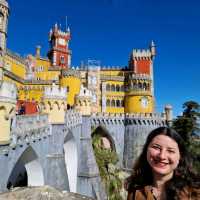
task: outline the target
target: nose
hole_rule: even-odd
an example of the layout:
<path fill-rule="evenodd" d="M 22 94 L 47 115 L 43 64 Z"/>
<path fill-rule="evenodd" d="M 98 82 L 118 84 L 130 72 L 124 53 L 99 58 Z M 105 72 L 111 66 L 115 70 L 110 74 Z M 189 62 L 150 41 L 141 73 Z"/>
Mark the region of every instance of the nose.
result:
<path fill-rule="evenodd" d="M 166 151 L 162 149 L 159 154 L 159 158 L 163 160 L 164 159 L 166 158 Z"/>

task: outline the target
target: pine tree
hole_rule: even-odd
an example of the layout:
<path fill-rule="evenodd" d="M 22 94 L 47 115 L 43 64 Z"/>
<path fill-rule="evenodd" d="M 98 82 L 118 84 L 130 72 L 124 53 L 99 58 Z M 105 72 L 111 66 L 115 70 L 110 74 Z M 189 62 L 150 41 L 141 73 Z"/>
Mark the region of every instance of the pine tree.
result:
<path fill-rule="evenodd" d="M 199 122 L 200 118 L 200 104 L 194 101 L 188 101 L 183 104 L 183 108 L 184 110 L 182 116 L 178 116 L 173 122 L 173 123 L 172 127 L 182 136 L 188 148 L 189 153 L 191 154 L 194 162 L 194 166 L 199 173 L 200 171 L 200 161 L 199 163 L 200 157 L 200 143 L 198 139 L 197 138 L 197 134 L 198 134 L 200 130 L 200 126 Z"/>

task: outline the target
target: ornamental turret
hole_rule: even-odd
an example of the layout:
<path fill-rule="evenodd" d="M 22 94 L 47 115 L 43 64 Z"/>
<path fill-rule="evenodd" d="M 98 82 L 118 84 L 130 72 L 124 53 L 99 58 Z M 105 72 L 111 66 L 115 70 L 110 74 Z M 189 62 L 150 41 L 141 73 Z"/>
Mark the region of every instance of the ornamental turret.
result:
<path fill-rule="evenodd" d="M 65 113 L 65 112 L 67 108 L 66 100 L 67 98 L 67 88 L 60 87 L 54 83 L 53 84 L 52 86 L 45 87 L 44 93 L 43 100 L 40 105 L 40 109 L 42 113 L 46 113 L 49 114 L 49 122 L 54 124 L 57 123 L 64 123 Z"/>
<path fill-rule="evenodd" d="M 50 49 L 48 53 L 48 57 L 50 60 L 52 67 L 58 67 L 63 69 L 67 69 L 70 68 L 71 62 L 71 52 L 69 49 L 69 41 L 71 36 L 69 27 L 66 31 L 63 31 L 59 28 L 57 24 L 56 23 L 52 30 L 51 28 L 49 33 L 49 37 Z"/>
<path fill-rule="evenodd" d="M 77 110 L 83 115 L 91 115 L 91 111 L 92 97 L 92 91 L 88 90 L 87 88 L 82 85 L 81 84 L 80 92 L 77 96 L 76 94 L 75 101 L 75 106 L 76 110 Z"/>

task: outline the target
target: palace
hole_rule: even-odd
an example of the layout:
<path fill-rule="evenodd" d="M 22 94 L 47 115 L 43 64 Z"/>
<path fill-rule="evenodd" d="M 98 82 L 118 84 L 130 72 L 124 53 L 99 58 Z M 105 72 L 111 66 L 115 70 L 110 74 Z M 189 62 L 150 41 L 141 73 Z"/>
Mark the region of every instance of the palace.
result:
<path fill-rule="evenodd" d="M 69 27 L 66 31 L 61 31 L 57 24 L 49 31 L 49 40 L 50 48 L 45 58 L 40 55 L 40 46 L 37 46 L 35 55 L 30 55 L 24 58 L 6 48 L 7 36 L 7 27 L 9 14 L 9 10 L 7 2 L 1 0 L 0 15 L 0 46 L 2 58 L 1 63 L 1 80 L 15 83 L 17 87 L 18 113 L 22 104 L 26 106 L 25 113 L 30 114 L 37 111 L 31 108 L 43 102 L 45 94 L 45 88 L 50 87 L 51 89 L 53 84 L 59 88 L 65 88 L 66 92 L 65 102 L 68 108 L 76 108 L 84 114 L 97 113 L 150 113 L 154 112 L 154 102 L 153 69 L 153 60 L 156 55 L 154 42 L 151 43 L 149 48 L 144 50 L 134 49 L 131 53 L 128 67 L 107 67 L 101 66 L 96 62 L 90 60 L 87 64 L 77 68 L 72 67 L 71 60 L 72 53 L 69 46 L 71 35 Z M 84 90 L 89 90 L 89 95 L 84 94 Z M 128 54 L 127 59 L 128 62 Z"/>
<path fill-rule="evenodd" d="M 93 141 L 95 134 L 101 137 L 102 148 L 108 148 L 117 154 L 118 160 L 117 166 L 128 171 L 132 168 L 133 163 L 137 158 L 150 131 L 159 126 L 165 126 L 172 120 L 172 106 L 166 105 L 163 115 L 155 112 L 153 64 L 156 53 L 156 48 L 153 40 L 148 49 L 134 49 L 127 58 L 128 67 L 109 67 L 101 66 L 99 61 L 89 60 L 86 65 L 82 63 L 80 67 L 73 67 L 71 60 L 72 53 L 69 47 L 71 36 L 70 29 L 63 31 L 55 24 L 49 32 L 49 49 L 46 57 L 41 56 L 41 48 L 37 45 L 35 54 L 24 58 L 6 48 L 9 11 L 8 1 L 0 0 L 0 163 L 4 163 L 0 167 L 0 192 L 6 191 L 13 187 L 26 186 L 36 186 L 49 185 L 59 189 L 74 192 L 92 197 L 98 200 L 103 200 L 107 198 L 100 175 L 93 148 Z"/>

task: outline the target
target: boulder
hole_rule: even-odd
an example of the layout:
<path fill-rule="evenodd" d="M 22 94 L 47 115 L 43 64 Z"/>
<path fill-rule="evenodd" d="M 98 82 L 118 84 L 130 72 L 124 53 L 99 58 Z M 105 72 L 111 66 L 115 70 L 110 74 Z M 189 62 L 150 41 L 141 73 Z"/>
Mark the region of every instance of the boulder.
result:
<path fill-rule="evenodd" d="M 7 192 L 1 193 L 0 194 L 0 200 L 93 200 L 95 199 L 85 196 L 74 193 L 72 193 L 65 191 L 60 191 L 50 186 L 42 186 L 40 187 L 21 187 L 15 188 Z"/>

